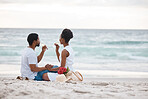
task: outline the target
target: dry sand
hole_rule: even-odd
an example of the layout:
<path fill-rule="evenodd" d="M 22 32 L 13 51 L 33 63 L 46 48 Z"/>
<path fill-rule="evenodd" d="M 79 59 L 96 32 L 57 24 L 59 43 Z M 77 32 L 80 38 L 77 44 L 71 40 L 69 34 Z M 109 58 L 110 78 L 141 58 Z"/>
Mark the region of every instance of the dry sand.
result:
<path fill-rule="evenodd" d="M 14 78 L 16 77 L 8 77 L 0 76 L 0 99 L 31 99 L 57 99 L 90 99 L 88 98 L 95 99 L 148 99 L 148 79 L 140 78 L 94 78 L 85 78 L 83 82 L 77 82 L 73 81 L 65 83 L 59 82 L 40 81 L 26 80 L 18 80 Z"/>

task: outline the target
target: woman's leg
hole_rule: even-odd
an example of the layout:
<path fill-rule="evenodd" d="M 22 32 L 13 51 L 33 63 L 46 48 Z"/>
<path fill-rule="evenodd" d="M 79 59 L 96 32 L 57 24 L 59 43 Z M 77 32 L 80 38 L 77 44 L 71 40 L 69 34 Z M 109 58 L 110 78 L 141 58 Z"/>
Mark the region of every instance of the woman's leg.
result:
<path fill-rule="evenodd" d="M 46 73 L 44 73 L 42 77 L 42 79 L 46 81 L 50 81 L 48 77 L 48 74 Z"/>

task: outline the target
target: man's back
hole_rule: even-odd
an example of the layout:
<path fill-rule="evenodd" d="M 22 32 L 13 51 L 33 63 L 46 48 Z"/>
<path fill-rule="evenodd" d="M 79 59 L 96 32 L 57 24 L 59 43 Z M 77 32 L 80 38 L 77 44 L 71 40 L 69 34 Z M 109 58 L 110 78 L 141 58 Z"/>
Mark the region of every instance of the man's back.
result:
<path fill-rule="evenodd" d="M 28 77 L 30 79 L 34 79 L 37 74 L 37 72 L 32 72 L 30 68 L 29 64 L 36 64 L 36 66 L 38 66 L 37 57 L 35 51 L 31 48 L 27 48 L 29 47 L 25 48 L 22 54 L 21 63 L 21 76 L 24 77 Z"/>

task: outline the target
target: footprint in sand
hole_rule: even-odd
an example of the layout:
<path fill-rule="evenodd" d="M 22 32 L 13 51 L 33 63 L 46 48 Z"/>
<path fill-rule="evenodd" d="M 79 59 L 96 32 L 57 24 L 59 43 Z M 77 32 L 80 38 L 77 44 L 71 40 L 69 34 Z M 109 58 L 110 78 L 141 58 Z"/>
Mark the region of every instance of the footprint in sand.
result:
<path fill-rule="evenodd" d="M 116 90 L 112 90 L 109 92 L 118 93 L 118 91 Z"/>
<path fill-rule="evenodd" d="M 39 88 L 39 92 L 44 93 L 44 90 L 40 89 Z"/>
<path fill-rule="evenodd" d="M 5 85 L 8 85 L 13 83 L 5 83 Z"/>
<path fill-rule="evenodd" d="M 110 84 L 106 83 L 93 83 L 90 85 L 101 86 L 106 86 Z"/>
<path fill-rule="evenodd" d="M 92 93 L 88 91 L 76 90 L 72 90 L 76 93 L 82 93 L 80 94 Z"/>
<path fill-rule="evenodd" d="M 134 94 L 128 93 L 126 94 L 130 96 L 136 96 Z"/>
<path fill-rule="evenodd" d="M 106 94 L 107 96 L 114 97 L 114 95 L 110 94 Z"/>
<path fill-rule="evenodd" d="M 143 91 L 147 92 L 148 90 L 148 89 L 144 89 L 139 91 Z"/>
<path fill-rule="evenodd" d="M 27 92 L 20 92 L 19 95 L 29 95 L 29 93 Z"/>

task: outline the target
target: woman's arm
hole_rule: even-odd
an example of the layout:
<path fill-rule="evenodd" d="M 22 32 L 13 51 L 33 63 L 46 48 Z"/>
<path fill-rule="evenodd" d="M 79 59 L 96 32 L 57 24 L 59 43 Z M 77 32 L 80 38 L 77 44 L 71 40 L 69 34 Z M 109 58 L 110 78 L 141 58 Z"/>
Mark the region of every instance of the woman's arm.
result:
<path fill-rule="evenodd" d="M 63 50 L 61 54 L 61 67 L 65 67 L 66 61 L 66 57 L 70 56 L 69 55 L 69 52 L 67 50 Z M 49 71 L 58 71 L 59 69 L 59 67 L 55 68 L 48 68 Z"/>
<path fill-rule="evenodd" d="M 59 69 L 59 67 L 55 68 L 48 68 L 49 71 L 58 71 Z"/>
<path fill-rule="evenodd" d="M 59 62 L 60 62 L 60 57 L 59 59 L 60 55 L 60 54 L 58 50 L 56 50 L 56 54 Z"/>
<path fill-rule="evenodd" d="M 54 45 L 56 46 L 56 53 L 59 63 L 60 61 L 59 55 L 60 57 L 59 49 L 59 45 L 55 43 Z"/>
<path fill-rule="evenodd" d="M 45 67 L 50 71 L 58 71 L 59 69 L 59 67 L 55 68 L 51 68 L 55 65 L 50 65 L 52 64 L 49 65 L 48 63 Z"/>
<path fill-rule="evenodd" d="M 70 56 L 69 55 L 68 51 L 64 49 L 61 54 L 61 67 L 65 67 L 66 61 L 66 57 Z"/>

